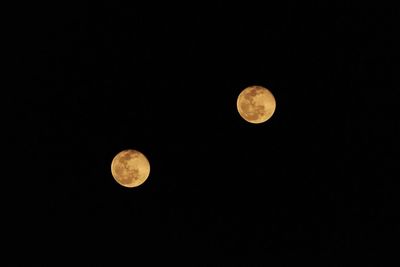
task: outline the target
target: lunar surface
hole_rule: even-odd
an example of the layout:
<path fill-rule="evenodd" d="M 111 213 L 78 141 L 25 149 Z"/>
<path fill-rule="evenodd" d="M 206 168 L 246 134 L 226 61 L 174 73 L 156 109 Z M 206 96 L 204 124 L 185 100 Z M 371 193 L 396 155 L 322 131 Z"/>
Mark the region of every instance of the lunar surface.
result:
<path fill-rule="evenodd" d="M 248 122 L 257 124 L 262 123 L 270 119 L 275 111 L 276 105 L 275 99 L 272 93 L 267 89 L 261 86 L 251 86 L 244 89 L 239 95 L 237 101 L 237 108 L 239 113 L 242 118 Z"/>
<path fill-rule="evenodd" d="M 139 151 L 130 149 L 122 151 L 115 156 L 112 162 L 111 167 L 111 171 L 114 178 L 120 185 L 127 187 L 135 187 L 140 185 L 144 183 L 148 177 L 150 173 L 150 165 L 148 159 Z"/>

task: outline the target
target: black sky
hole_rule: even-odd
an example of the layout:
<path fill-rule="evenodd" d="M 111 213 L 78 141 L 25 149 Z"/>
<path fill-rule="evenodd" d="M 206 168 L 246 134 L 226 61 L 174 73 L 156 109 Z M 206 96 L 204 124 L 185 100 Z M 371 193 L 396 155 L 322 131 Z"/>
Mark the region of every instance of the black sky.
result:
<path fill-rule="evenodd" d="M 21 11 L 14 24 L 15 88 L 6 93 L 7 146 L 14 159 L 23 155 L 29 158 L 25 166 L 11 160 L 17 170 L 6 179 L 18 180 L 15 186 L 5 187 L 6 207 L 11 213 L 11 225 L 20 218 L 57 225 L 53 231 L 44 226 L 43 235 L 52 235 L 56 243 L 63 242 L 65 232 L 91 232 L 96 239 L 76 233 L 75 243 L 102 244 L 109 237 L 127 241 L 137 248 L 145 239 L 150 245 L 139 246 L 157 255 L 168 254 L 168 260 L 180 259 L 183 253 L 191 258 L 187 265 L 214 265 L 216 259 L 225 267 L 229 260 L 244 266 L 292 266 L 288 262 L 304 260 L 310 256 L 324 266 L 342 266 L 346 256 L 364 257 L 370 262 L 379 262 L 381 245 L 390 241 L 397 227 L 394 220 L 398 215 L 398 154 L 399 120 L 396 115 L 398 59 L 397 27 L 394 21 L 399 12 L 391 6 L 368 6 L 364 4 L 305 4 L 300 1 L 277 1 L 260 5 L 226 4 L 142 5 L 121 1 L 101 1 L 93 5 L 82 1 L 78 4 L 35 4 Z M 152 166 L 150 178 L 139 188 L 129 189 L 119 186 L 110 175 L 110 163 L 115 154 L 129 148 L 141 150 L 148 158 Z M 251 125 L 242 120 L 236 110 L 236 98 L 244 87 L 255 84 L 265 86 L 274 93 L 277 103 L 275 115 L 265 124 Z"/>

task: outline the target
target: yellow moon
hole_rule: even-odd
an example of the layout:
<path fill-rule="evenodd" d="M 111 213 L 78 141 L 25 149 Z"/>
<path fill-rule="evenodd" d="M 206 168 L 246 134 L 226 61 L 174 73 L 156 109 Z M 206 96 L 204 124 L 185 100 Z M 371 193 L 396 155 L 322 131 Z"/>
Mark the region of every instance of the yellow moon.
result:
<path fill-rule="evenodd" d="M 140 152 L 136 150 L 129 149 L 120 152 L 116 155 L 112 161 L 111 166 L 111 171 L 114 178 L 120 185 L 131 188 L 136 187 L 144 183 L 148 177 L 150 173 L 150 164 L 148 160 L 145 155 Z"/>
<path fill-rule="evenodd" d="M 251 86 L 244 89 L 239 95 L 237 101 L 237 108 L 239 113 L 242 118 L 248 122 L 256 124 L 265 122 L 271 118 L 274 113 L 276 107 L 276 103 L 275 99 L 273 95 L 269 90 L 264 87 L 260 86 Z"/>

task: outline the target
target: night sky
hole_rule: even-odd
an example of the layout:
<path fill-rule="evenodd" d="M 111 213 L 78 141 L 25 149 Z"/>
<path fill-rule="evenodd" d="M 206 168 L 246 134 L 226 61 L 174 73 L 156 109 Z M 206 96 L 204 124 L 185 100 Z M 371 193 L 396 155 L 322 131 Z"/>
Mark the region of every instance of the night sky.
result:
<path fill-rule="evenodd" d="M 399 158 L 399 120 L 394 109 L 398 104 L 399 46 L 395 38 L 399 31 L 393 22 L 398 13 L 393 7 L 361 4 L 305 4 L 301 1 L 274 1 L 256 5 L 215 2 L 211 5 L 136 4 L 132 1 L 102 1 L 92 4 L 80 0 L 79 4 L 32 4 L 19 11 L 13 22 L 12 41 L 15 72 L 13 87 L 3 92 L 7 152 L 10 156 L 10 185 L 2 188 L 11 232 L 18 232 L 15 222 L 35 222 L 42 227 L 30 227 L 19 239 L 38 246 L 39 238 L 27 238 L 32 234 L 52 237 L 44 243 L 50 246 L 66 243 L 118 247 L 125 260 L 143 252 L 168 262 L 183 261 L 186 266 L 296 266 L 310 257 L 322 266 L 354 266 L 361 257 L 376 267 L 382 260 L 380 251 L 393 237 L 398 226 Z M 256 125 L 245 122 L 236 111 L 236 100 L 241 90 L 250 85 L 266 86 L 274 95 L 278 104 L 274 116 L 265 123 Z M 150 177 L 142 186 L 131 189 L 120 186 L 112 177 L 110 167 L 113 157 L 123 149 L 137 149 L 146 155 L 151 165 Z M 350 254 L 355 260 L 344 260 Z M 120 245 L 121 240 L 132 247 Z"/>

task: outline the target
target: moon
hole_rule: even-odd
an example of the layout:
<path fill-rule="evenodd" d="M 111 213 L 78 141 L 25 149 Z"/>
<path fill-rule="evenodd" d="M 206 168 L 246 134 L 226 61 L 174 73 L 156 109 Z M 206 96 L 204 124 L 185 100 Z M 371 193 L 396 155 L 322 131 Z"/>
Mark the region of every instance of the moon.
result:
<path fill-rule="evenodd" d="M 136 187 L 144 183 L 147 179 L 150 173 L 150 164 L 148 160 L 143 153 L 132 149 L 128 149 L 120 152 L 116 155 L 112 161 L 111 166 L 111 172 L 116 182 L 123 186 L 131 188 Z"/>
<path fill-rule="evenodd" d="M 237 108 L 239 113 L 242 118 L 248 122 L 256 124 L 262 123 L 270 119 L 274 113 L 276 107 L 276 103 L 275 99 L 273 95 L 267 88 L 260 86 L 249 86 L 242 91 L 239 95 L 237 99 Z"/>

